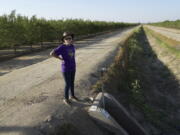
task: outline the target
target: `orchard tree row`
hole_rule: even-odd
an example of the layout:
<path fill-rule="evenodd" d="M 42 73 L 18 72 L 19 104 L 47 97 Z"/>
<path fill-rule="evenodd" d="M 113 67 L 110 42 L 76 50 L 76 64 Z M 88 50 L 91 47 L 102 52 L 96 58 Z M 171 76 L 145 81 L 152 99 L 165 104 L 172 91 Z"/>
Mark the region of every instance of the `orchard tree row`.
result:
<path fill-rule="evenodd" d="M 0 48 L 7 48 L 12 47 L 18 45 L 30 45 L 39 43 L 48 42 L 59 41 L 63 32 L 66 31 L 70 31 L 74 33 L 79 36 L 84 35 L 91 34 L 104 31 L 116 29 L 134 25 L 136 24 L 125 23 L 115 22 L 95 21 L 79 19 L 53 20 L 47 20 L 43 18 L 38 18 L 35 16 L 29 17 L 18 14 L 16 16 L 16 11 L 14 10 L 8 15 L 4 15 L 0 16 Z"/>

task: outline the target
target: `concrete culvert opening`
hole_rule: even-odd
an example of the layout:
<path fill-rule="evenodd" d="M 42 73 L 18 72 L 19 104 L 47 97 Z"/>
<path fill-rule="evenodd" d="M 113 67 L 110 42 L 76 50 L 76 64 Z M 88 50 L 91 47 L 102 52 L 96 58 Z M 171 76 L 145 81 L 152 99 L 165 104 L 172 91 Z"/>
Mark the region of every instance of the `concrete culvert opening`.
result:
<path fill-rule="evenodd" d="M 99 93 L 96 98 L 91 108 L 90 107 L 90 111 L 93 110 L 93 114 L 89 114 L 99 123 L 101 123 L 98 121 L 106 121 L 107 123 L 107 124 L 112 125 L 116 127 L 120 127 L 120 130 L 118 130 L 123 132 L 123 134 L 122 135 L 126 134 L 131 135 L 147 135 L 147 134 L 143 128 L 141 126 L 126 110 L 114 97 L 107 93 L 104 93 L 104 97 L 105 107 L 104 109 L 103 98 L 103 94 L 101 93 Z M 98 117 L 98 110 L 104 110 L 104 111 L 106 114 L 104 115 L 110 115 L 110 116 L 106 118 L 109 119 L 109 122 L 107 122 L 107 120 L 101 118 L 100 115 Z M 115 129 L 111 129 L 112 131 Z M 111 126 L 108 127 L 111 128 Z M 103 113 L 103 111 L 101 112 Z M 91 111 L 90 113 L 92 113 Z M 94 107 L 94 110 L 93 109 Z"/>

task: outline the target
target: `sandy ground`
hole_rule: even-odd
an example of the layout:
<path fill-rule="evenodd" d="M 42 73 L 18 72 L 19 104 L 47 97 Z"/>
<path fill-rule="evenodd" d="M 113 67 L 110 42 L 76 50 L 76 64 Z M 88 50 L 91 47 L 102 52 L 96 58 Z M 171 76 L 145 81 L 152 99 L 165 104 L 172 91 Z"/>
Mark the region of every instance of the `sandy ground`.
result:
<path fill-rule="evenodd" d="M 154 81 L 152 86 L 151 94 L 152 94 L 149 99 L 150 100 L 154 100 L 153 102 L 157 105 L 161 106 L 157 109 L 163 108 L 164 109 L 164 113 L 167 113 L 171 123 L 169 126 L 176 125 L 175 127 L 179 130 L 179 126 L 178 122 L 180 121 L 180 59 L 178 58 L 173 54 L 166 48 L 163 47 L 158 44 L 155 38 L 150 35 L 147 34 L 147 41 L 155 54 L 157 55 L 157 59 L 156 60 L 152 60 L 151 65 L 149 66 L 152 71 L 149 78 L 153 75 L 153 77 L 152 77 Z M 179 133 L 174 134 L 174 135 L 178 134 L 179 135 Z M 153 29 L 154 31 L 157 29 Z"/>
<path fill-rule="evenodd" d="M 156 32 L 157 32 L 167 37 L 177 41 L 180 41 L 180 30 L 176 29 L 167 28 L 154 26 L 147 25 L 145 26 L 155 31 Z"/>
<path fill-rule="evenodd" d="M 162 47 L 161 47 L 156 43 L 154 38 L 150 36 L 148 36 L 149 40 L 149 41 L 152 45 L 152 48 L 153 46 L 155 52 L 157 53 L 158 57 L 169 69 L 176 77 L 180 82 L 180 60 L 178 57 L 177 59 L 175 55 L 174 55 L 168 50 Z M 170 38 L 175 40 L 180 41 L 180 30 L 165 28 L 161 27 L 147 26 L 148 25 L 144 26 L 147 27 L 153 30 L 154 31 L 158 32 L 163 35 Z"/>
<path fill-rule="evenodd" d="M 176 57 L 176 55 L 172 54 L 167 48 L 161 47 L 161 46 L 157 44 L 156 40 L 151 36 L 147 34 L 147 37 L 148 41 L 150 44 L 153 50 L 156 54 L 158 59 L 163 63 L 175 78 L 179 83 L 180 85 L 180 58 Z M 176 93 L 176 96 L 180 97 L 180 92 L 179 90 L 177 95 Z M 180 102 L 178 99 L 179 103 L 180 105 Z"/>
<path fill-rule="evenodd" d="M 32 135 L 41 134 L 40 130 L 35 128 L 43 122 L 47 120 L 49 116 L 52 116 L 58 113 L 59 116 L 71 111 L 81 106 L 87 106 L 91 105 L 87 102 L 79 103 L 74 102 L 72 108 L 70 109 L 62 103 L 63 95 L 64 82 L 60 70 L 60 61 L 57 59 L 49 57 L 49 53 L 51 49 L 45 51 L 25 56 L 15 58 L 6 62 L 0 63 L 0 134 L 11 135 Z M 90 86 L 97 81 L 100 67 L 107 66 L 112 62 L 117 50 L 118 43 L 123 41 L 132 31 L 134 29 L 130 28 L 129 29 L 117 31 L 91 38 L 75 43 L 77 49 L 76 54 L 77 68 L 75 84 L 75 91 L 76 95 L 82 99 L 85 99 L 90 93 Z M 101 132 L 92 125 L 85 125 L 94 128 L 97 132 Z M 93 129 L 87 132 L 93 135 Z"/>

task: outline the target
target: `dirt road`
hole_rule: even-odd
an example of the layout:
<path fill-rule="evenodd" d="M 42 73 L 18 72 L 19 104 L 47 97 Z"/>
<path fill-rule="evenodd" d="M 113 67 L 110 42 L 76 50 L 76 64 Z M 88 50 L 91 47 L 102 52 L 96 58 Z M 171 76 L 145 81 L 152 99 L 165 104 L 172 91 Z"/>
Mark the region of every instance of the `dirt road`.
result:
<path fill-rule="evenodd" d="M 62 104 L 64 82 L 60 70 L 60 61 L 57 59 L 49 57 L 49 53 L 51 49 L 42 52 L 16 58 L 9 61 L 4 62 L 0 64 L 0 130 L 0 134 L 21 135 L 19 134 L 28 135 L 35 135 L 41 133 L 35 127 L 49 118 L 47 117 L 54 115 L 58 110 L 59 115 L 63 114 L 80 106 L 89 106 L 88 102 L 80 103 L 74 103 L 73 108 L 70 109 Z M 132 32 L 133 28 L 129 28 L 129 29 L 113 32 L 88 39 L 75 43 L 77 49 L 76 54 L 77 68 L 75 86 L 75 91 L 78 97 L 82 99 L 88 96 L 90 91 L 90 86 L 97 81 L 98 77 L 98 70 L 103 66 L 108 66 L 112 62 L 117 50 L 118 43 L 121 42 Z M 92 134 L 93 130 L 88 133 Z"/>
<path fill-rule="evenodd" d="M 153 30 L 154 31 L 159 33 L 167 37 L 177 41 L 180 41 L 180 30 L 176 29 L 167 28 L 154 26 L 147 25 L 145 26 Z"/>
<path fill-rule="evenodd" d="M 179 135 L 180 110 L 180 59 L 166 48 L 160 45 L 156 38 L 150 34 L 149 34 L 147 30 L 145 30 L 146 37 L 145 42 L 149 47 L 148 51 L 150 51 L 151 50 L 153 55 L 147 57 L 147 61 L 144 72 L 145 75 L 148 76 L 148 81 L 151 82 L 149 86 L 147 82 L 146 88 L 147 96 L 147 102 L 148 102 L 154 107 L 152 108 L 156 108 L 157 112 L 163 112 L 165 115 L 166 119 L 160 121 L 164 124 L 161 124 L 161 129 L 162 131 L 158 133 L 152 133 L 155 134 L 160 134 L 169 135 L 167 134 Z M 171 132 L 170 128 L 174 129 Z M 169 129 L 167 128 L 169 125 Z"/>

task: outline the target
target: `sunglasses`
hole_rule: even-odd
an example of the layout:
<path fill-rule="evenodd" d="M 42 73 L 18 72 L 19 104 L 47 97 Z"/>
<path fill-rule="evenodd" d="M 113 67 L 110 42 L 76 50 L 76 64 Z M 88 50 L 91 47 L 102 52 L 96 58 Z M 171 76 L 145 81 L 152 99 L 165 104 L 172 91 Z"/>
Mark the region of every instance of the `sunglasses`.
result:
<path fill-rule="evenodd" d="M 72 38 L 64 38 L 64 40 L 72 40 Z"/>

